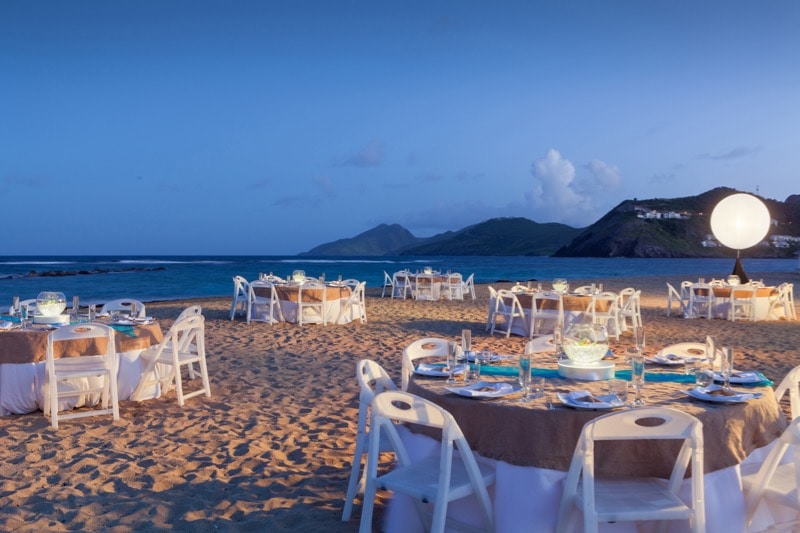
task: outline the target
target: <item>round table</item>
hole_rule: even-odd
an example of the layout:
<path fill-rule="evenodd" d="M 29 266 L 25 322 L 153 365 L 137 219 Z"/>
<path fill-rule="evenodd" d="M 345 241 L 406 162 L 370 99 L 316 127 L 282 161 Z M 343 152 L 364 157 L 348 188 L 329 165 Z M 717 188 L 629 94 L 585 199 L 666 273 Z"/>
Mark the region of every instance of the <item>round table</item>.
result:
<path fill-rule="evenodd" d="M 547 380 L 547 397 L 520 403 L 518 394 L 492 400 L 471 399 L 448 392 L 444 380 L 415 375 L 407 388 L 410 392 L 431 400 L 447 409 L 456 418 L 472 449 L 495 465 L 497 476 L 493 494 L 497 532 L 527 530 L 554 531 L 564 480 L 581 430 L 586 422 L 609 411 L 577 410 L 560 405 L 554 393 L 586 389 L 594 394 L 605 393 L 605 381 L 580 381 L 557 378 Z M 692 400 L 683 392 L 692 386 L 686 383 L 664 382 L 647 382 L 644 395 L 649 404 L 670 407 L 691 413 L 703 422 L 706 514 L 710 531 L 743 530 L 744 504 L 741 492 L 739 465 L 742 461 L 759 460 L 769 445 L 788 425 L 769 386 L 752 389 L 762 393 L 761 398 L 738 404 L 711 404 Z M 668 476 L 677 448 L 671 442 L 640 441 L 608 443 L 597 451 L 603 454 L 603 461 L 597 465 L 598 475 L 641 475 Z M 420 525 L 412 501 L 396 496 L 390 502 L 386 515 L 385 531 L 420 531 Z M 417 428 L 404 432 L 404 440 L 413 456 L 418 458 L 438 450 L 437 441 Z M 450 506 L 447 512 L 469 517 L 473 502 L 468 498 Z M 637 531 L 635 523 L 618 522 L 607 526 L 610 531 Z M 688 531 L 688 524 L 678 521 L 670 525 L 669 532 Z M 483 376 L 483 380 L 516 382 L 516 377 L 495 377 Z"/>

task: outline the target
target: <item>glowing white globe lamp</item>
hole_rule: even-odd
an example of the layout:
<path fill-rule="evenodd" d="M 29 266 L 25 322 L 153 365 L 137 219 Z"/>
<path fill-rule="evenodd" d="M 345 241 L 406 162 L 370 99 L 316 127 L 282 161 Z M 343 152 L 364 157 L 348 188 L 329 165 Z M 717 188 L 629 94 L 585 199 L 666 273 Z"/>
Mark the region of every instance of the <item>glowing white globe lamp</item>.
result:
<path fill-rule="evenodd" d="M 749 281 L 743 269 L 739 255 L 740 250 L 752 247 L 761 242 L 768 232 L 771 220 L 770 214 L 765 204 L 757 197 L 744 193 L 737 193 L 723 199 L 716 205 L 712 212 L 710 222 L 711 228 L 714 235 L 720 243 L 730 248 L 737 250 L 737 258 L 733 273 L 739 276 L 741 283 L 745 283 Z"/>

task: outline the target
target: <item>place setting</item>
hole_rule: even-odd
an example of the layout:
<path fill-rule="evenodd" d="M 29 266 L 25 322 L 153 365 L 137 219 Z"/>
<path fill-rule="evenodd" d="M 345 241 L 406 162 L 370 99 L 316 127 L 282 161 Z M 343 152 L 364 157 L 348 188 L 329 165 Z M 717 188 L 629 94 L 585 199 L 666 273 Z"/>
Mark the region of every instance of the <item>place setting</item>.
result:
<path fill-rule="evenodd" d="M 713 363 L 719 362 L 720 372 L 706 367 L 698 367 L 695 372 L 695 387 L 684 391 L 685 394 L 694 399 L 707 402 L 727 404 L 743 403 L 763 396 L 760 392 L 737 390 L 732 388 L 730 384 L 760 384 L 765 381 L 770 382 L 759 372 L 750 371 L 738 372 L 734 370 L 734 363 L 735 351 L 730 347 L 716 348 L 713 339 L 708 339 L 709 353 L 716 354 Z"/>

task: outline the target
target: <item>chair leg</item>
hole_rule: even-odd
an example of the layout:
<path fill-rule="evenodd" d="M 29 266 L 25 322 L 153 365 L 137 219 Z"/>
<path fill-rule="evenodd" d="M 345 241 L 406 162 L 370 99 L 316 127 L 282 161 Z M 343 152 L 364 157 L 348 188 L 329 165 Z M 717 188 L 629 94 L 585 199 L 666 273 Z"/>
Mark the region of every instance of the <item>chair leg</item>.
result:
<path fill-rule="evenodd" d="M 366 473 L 366 464 L 362 471 L 361 464 L 364 452 L 365 440 L 366 435 L 359 435 L 356 442 L 356 448 L 353 461 L 342 517 L 343 522 L 349 521 L 351 517 L 353 505 L 353 501 L 358 491 L 359 487 L 365 483 Z"/>

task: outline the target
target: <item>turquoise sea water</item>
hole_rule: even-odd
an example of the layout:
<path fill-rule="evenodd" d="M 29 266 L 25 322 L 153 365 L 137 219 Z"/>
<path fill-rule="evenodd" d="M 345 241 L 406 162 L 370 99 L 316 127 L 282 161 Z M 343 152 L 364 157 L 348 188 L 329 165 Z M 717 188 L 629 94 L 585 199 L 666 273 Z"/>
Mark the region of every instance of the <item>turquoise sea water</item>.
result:
<path fill-rule="evenodd" d="M 296 269 L 303 269 L 307 275 L 318 276 L 324 272 L 327 279 L 354 278 L 367 281 L 367 288 L 382 286 L 384 271 L 391 273 L 406 267 L 415 270 L 428 266 L 444 271 L 448 269 L 468 275 L 474 273 L 476 283 L 491 283 L 499 280 L 518 281 L 536 280 L 549 281 L 557 276 L 572 279 L 601 279 L 615 277 L 658 275 L 724 277 L 733 270 L 734 259 L 661 259 L 515 257 L 414 257 L 326 258 L 271 256 L 107 256 L 0 257 L 0 308 L 10 304 L 14 295 L 23 299 L 35 297 L 41 291 L 63 291 L 69 298 L 77 294 L 83 303 L 99 302 L 122 297 L 130 297 L 145 301 L 153 301 L 215 296 L 229 296 L 232 291 L 232 276 L 241 275 L 248 279 L 256 279 L 261 271 L 286 276 Z M 743 259 L 746 272 L 796 272 L 797 260 L 769 259 Z M 45 276 L 41 273 L 70 274 L 101 270 L 107 273 Z"/>

